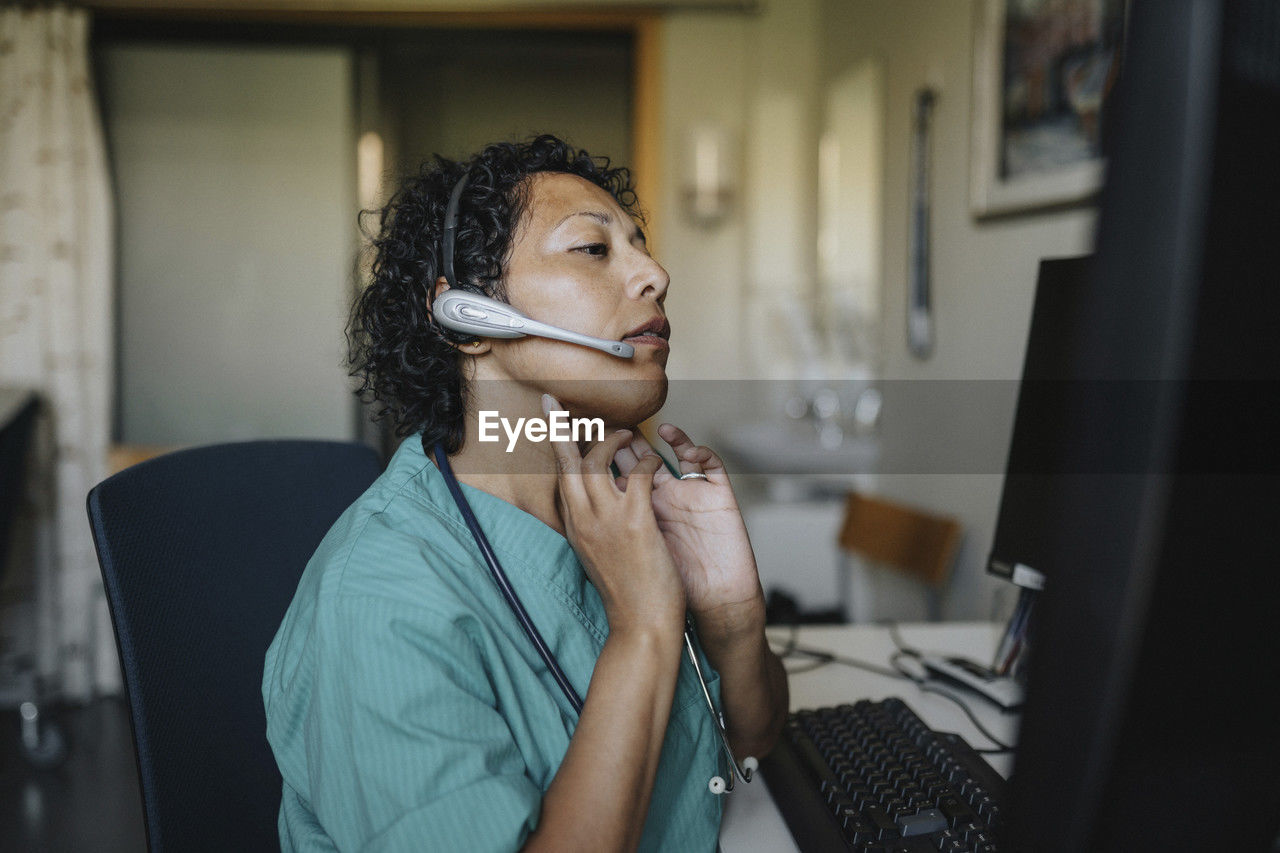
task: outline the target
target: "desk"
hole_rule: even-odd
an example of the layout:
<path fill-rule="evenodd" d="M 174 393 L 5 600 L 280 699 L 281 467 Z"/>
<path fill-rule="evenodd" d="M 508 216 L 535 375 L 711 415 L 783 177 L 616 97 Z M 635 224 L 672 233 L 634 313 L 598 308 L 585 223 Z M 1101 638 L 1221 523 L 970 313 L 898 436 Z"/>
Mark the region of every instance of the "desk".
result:
<path fill-rule="evenodd" d="M 860 699 L 902 698 L 932 729 L 958 733 L 977 749 L 992 746 L 958 707 L 945 698 L 919 690 L 914 684 L 834 663 L 789 677 L 791 710 L 835 705 Z M 724 853 L 794 853 L 798 850 L 762 779 L 739 786 L 727 797 L 720 839 Z M 938 651 L 966 656 L 985 663 L 992 658 L 1003 627 L 993 622 L 963 623 L 910 623 L 899 626 L 902 641 L 923 651 Z M 872 625 L 804 626 L 799 632 L 798 643 L 886 667 L 895 647 L 886 627 Z M 1007 743 L 1012 743 L 1017 729 L 1018 715 L 1006 714 L 982 698 L 965 693 L 969 705 L 985 726 Z M 984 756 L 998 772 L 1007 777 L 1012 767 L 1011 754 Z M 767 632 L 775 651 L 782 648 L 791 632 L 770 627 Z M 800 665 L 801 658 L 786 660 L 788 667 Z"/>

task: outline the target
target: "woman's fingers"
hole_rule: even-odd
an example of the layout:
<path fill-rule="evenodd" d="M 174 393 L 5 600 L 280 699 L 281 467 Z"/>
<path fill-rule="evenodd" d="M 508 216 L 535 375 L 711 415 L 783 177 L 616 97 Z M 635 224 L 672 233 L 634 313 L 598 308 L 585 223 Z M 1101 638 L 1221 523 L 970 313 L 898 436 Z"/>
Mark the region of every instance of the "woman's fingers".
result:
<path fill-rule="evenodd" d="M 655 452 L 640 459 L 632 469 L 627 479 L 626 497 L 633 502 L 632 506 L 643 506 L 646 511 L 651 511 L 650 504 L 652 491 L 656 474 L 664 468 L 662 459 Z"/>
<path fill-rule="evenodd" d="M 681 473 L 697 472 L 707 474 L 709 479 L 718 483 L 726 479 L 723 462 L 711 449 L 705 446 L 695 445 L 691 438 L 681 429 L 669 423 L 664 423 L 658 428 L 658 433 L 671 447 L 678 460 Z"/>
<path fill-rule="evenodd" d="M 582 482 L 585 486 L 587 494 L 595 501 L 605 500 L 609 494 L 616 494 L 613 478 L 609 466 L 619 448 L 631 438 L 631 431 L 623 429 L 615 432 L 596 444 L 582 459 L 580 469 Z"/>
<path fill-rule="evenodd" d="M 549 442 L 555 455 L 560 494 L 565 503 L 585 501 L 587 496 L 580 474 L 582 462 L 576 443 L 572 442 L 553 441 Z M 560 405 L 552 396 L 544 394 L 542 400 L 544 412 L 559 410 Z"/>
<path fill-rule="evenodd" d="M 661 465 L 662 459 L 647 441 L 637 428 L 628 448 L 637 461 L 651 454 L 657 456 L 660 467 L 654 476 L 654 486 L 660 486 L 667 481 L 675 479 L 665 465 Z M 620 460 L 618 469 L 627 476 L 631 466 L 624 467 Z"/>
<path fill-rule="evenodd" d="M 614 461 L 624 478 L 628 475 L 630 471 L 637 463 L 640 457 L 633 448 L 636 439 L 633 437 L 631 442 L 623 445 L 617 452 L 614 457 Z"/>

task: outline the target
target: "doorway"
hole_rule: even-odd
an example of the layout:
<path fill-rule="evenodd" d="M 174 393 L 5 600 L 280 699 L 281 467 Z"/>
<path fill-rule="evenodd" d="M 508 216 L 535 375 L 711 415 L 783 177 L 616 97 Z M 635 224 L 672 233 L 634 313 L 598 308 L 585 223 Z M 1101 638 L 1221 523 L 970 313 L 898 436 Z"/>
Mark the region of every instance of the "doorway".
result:
<path fill-rule="evenodd" d="M 638 138 L 658 135 L 636 126 L 651 98 L 637 93 L 642 51 L 637 20 L 598 26 L 344 27 L 296 23 L 166 21 L 125 15 L 95 22 L 94 55 L 117 200 L 117 355 L 115 443 L 155 448 L 279 436 L 364 440 L 386 451 L 390 439 L 355 399 L 344 361 L 346 314 L 361 280 L 356 256 L 362 240 L 357 211 L 384 202 L 399 176 L 415 173 L 430 156 L 462 157 L 489 141 L 518 139 L 546 131 L 622 164 L 657 159 Z M 369 146 L 371 132 L 376 137 L 378 189 L 361 188 Z"/>

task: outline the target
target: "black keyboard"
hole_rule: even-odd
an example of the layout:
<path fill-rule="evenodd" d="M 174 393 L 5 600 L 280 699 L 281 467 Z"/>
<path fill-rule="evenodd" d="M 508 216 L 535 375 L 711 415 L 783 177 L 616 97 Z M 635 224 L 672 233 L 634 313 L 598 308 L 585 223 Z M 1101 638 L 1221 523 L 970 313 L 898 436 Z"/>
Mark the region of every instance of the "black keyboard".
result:
<path fill-rule="evenodd" d="M 1001 813 L 1006 781 L 958 735 L 932 731 L 900 698 L 879 700 L 791 713 L 778 744 L 761 764 L 761 774 L 801 851 L 851 850 L 890 853 L 993 853 L 1000 850 Z"/>

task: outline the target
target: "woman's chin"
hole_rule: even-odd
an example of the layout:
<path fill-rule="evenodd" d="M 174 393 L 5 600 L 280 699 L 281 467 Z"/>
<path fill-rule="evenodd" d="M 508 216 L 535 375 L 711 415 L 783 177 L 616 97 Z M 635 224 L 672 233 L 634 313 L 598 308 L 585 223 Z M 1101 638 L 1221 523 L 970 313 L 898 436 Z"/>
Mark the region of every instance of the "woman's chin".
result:
<path fill-rule="evenodd" d="M 556 397 L 570 409 L 574 417 L 601 418 L 610 429 L 631 428 L 646 420 L 660 410 L 667 396 L 668 382 L 664 373 L 660 378 L 648 379 L 592 380 L 575 383 L 573 387 L 562 391 L 563 397 Z"/>

